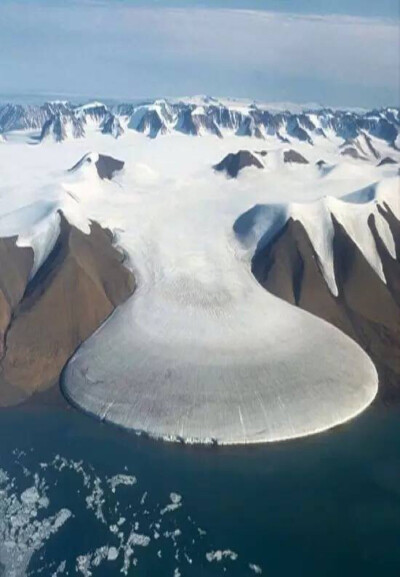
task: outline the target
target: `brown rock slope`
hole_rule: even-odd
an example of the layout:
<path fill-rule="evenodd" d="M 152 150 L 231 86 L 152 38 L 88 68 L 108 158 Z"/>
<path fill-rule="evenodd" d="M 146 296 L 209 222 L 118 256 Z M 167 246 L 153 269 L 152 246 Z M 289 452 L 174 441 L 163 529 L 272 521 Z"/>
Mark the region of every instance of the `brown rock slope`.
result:
<path fill-rule="evenodd" d="M 392 229 L 396 243 L 397 259 L 392 258 L 377 233 L 373 217 L 369 221 L 382 262 L 387 284 L 381 280 L 342 226 L 333 218 L 335 232 L 333 246 L 335 275 L 338 288 L 338 297 L 333 296 L 324 279 L 318 257 L 301 222 L 290 219 L 268 245 L 254 256 L 252 266 L 254 275 L 264 287 L 272 293 L 332 323 L 360 344 L 375 363 L 380 377 L 380 397 L 386 401 L 400 400 L 400 224 L 387 207 L 381 210 Z"/>
<path fill-rule="evenodd" d="M 123 266 L 123 256 L 112 245 L 112 234 L 95 223 L 91 224 L 91 232 L 87 235 L 69 224 L 61 214 L 61 233 L 54 249 L 32 281 L 28 283 L 29 273 L 33 260 L 32 249 L 16 247 L 15 239 L 0 239 L 0 407 L 21 402 L 36 392 L 42 391 L 55 384 L 65 363 L 80 344 L 92 334 L 120 303 L 121 304 L 135 289 L 134 276 Z"/>

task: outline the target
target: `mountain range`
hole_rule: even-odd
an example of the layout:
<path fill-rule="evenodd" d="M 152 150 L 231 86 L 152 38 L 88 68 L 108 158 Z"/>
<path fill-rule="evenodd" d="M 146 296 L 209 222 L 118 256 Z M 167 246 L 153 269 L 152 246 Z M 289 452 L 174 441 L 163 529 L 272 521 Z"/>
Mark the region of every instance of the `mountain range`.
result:
<path fill-rule="evenodd" d="M 68 138 L 82 138 L 93 129 L 118 139 L 127 130 L 134 130 L 152 138 L 174 132 L 197 136 L 209 134 L 221 138 L 232 134 L 263 139 L 273 136 L 284 142 L 305 142 L 313 145 L 318 139 L 337 137 L 345 141 L 344 154 L 364 156 L 370 147 L 368 142 L 371 137 L 379 138 L 397 149 L 400 126 L 400 108 L 387 108 L 365 111 L 336 110 L 329 108 L 305 109 L 301 111 L 272 111 L 264 104 L 203 97 L 196 99 L 162 99 L 133 104 L 121 103 L 108 106 L 100 102 L 93 102 L 82 105 L 76 105 L 66 101 L 47 102 L 41 105 L 0 104 L 0 134 L 6 137 L 8 132 L 24 130 L 36 131 L 38 140 L 44 140 L 50 137 L 57 141 L 62 141 Z M 354 141 L 362 141 L 355 146 Z"/>

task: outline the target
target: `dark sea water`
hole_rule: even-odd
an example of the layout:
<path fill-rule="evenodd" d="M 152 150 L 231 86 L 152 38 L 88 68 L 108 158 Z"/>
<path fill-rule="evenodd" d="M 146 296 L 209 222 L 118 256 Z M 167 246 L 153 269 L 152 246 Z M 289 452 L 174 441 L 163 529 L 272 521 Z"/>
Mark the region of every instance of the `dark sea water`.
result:
<path fill-rule="evenodd" d="M 27 407 L 0 411 L 0 526 L 0 576 L 43 575 L 91 575 L 100 577 L 117 575 L 160 576 L 264 575 L 268 577 L 400 577 L 400 409 L 371 408 L 355 420 L 327 433 L 295 441 L 263 446 L 223 448 L 219 447 L 195 447 L 156 442 L 98 422 L 72 409 Z"/>

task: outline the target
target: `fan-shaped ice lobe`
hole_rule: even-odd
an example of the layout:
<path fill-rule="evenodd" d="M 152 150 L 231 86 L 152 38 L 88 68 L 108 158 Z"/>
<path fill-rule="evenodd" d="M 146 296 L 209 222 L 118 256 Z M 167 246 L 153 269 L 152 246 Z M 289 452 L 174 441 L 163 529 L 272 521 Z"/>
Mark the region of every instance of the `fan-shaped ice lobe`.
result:
<path fill-rule="evenodd" d="M 189 442 L 215 442 L 223 444 L 266 442 L 304 436 L 324 430 L 352 418 L 370 404 L 377 392 L 377 374 L 372 362 L 356 344 L 333 326 L 271 295 L 259 285 L 244 261 L 246 250 L 233 238 L 228 242 L 219 225 L 221 216 L 199 208 L 195 212 L 186 199 L 184 206 L 177 203 L 167 217 L 152 205 L 152 221 L 157 220 L 157 238 L 149 234 L 141 245 L 142 254 L 132 254 L 139 273 L 139 287 L 134 296 L 118 309 L 106 323 L 78 350 L 65 369 L 62 385 L 67 398 L 82 409 L 106 421 L 156 437 Z M 292 208 L 275 206 L 275 216 L 286 218 Z"/>

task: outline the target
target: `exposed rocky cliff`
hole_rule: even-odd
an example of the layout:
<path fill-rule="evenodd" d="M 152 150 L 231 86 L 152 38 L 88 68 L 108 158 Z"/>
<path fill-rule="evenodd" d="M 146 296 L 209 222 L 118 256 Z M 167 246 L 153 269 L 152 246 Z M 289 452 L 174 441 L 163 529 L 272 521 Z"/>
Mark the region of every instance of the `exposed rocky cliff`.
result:
<path fill-rule="evenodd" d="M 33 278 L 28 280 L 33 263 L 33 252 L 31 248 L 23 248 L 16 245 L 16 238 L 0 238 L 0 406 L 21 402 L 36 392 L 42 391 L 56 383 L 64 365 L 79 345 L 86 339 L 104 322 L 114 309 L 133 293 L 135 286 L 134 277 L 123 264 L 124 257 L 113 245 L 111 233 L 93 222 L 88 236 L 68 223 L 60 212 L 60 235 L 50 255 Z"/>

